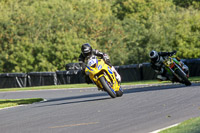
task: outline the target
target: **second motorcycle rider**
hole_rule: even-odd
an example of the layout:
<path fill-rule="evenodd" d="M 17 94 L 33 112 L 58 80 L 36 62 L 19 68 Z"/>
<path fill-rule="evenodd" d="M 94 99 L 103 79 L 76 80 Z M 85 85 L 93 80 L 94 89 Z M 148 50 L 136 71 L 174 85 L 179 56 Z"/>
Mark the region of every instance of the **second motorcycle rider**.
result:
<path fill-rule="evenodd" d="M 177 51 L 169 52 L 158 52 L 154 50 L 152 50 L 149 54 L 149 56 L 151 60 L 150 65 L 151 63 L 151 66 L 155 71 L 157 74 L 157 79 L 161 80 L 162 81 L 168 80 L 167 73 L 163 66 L 163 63 L 162 63 L 165 59 L 167 56 L 171 56 L 177 53 L 175 52 Z M 176 58 L 180 61 L 180 65 L 181 64 L 183 69 L 186 74 L 190 73 L 189 72 L 188 67 L 181 61 L 180 60 L 181 59 Z"/>

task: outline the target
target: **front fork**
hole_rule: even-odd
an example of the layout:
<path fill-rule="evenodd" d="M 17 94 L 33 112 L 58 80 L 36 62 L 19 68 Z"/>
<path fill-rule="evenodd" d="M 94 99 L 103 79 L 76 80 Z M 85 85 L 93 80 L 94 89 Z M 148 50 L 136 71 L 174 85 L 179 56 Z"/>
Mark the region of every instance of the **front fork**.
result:
<path fill-rule="evenodd" d="M 174 71 L 172 68 L 168 67 L 169 70 L 181 81 L 182 81 L 182 77 L 181 79 L 178 74 L 175 73 L 175 70 L 178 69 L 185 75 L 183 76 L 186 76 L 187 78 L 187 76 L 184 71 L 180 68 L 180 66 L 175 63 L 176 68 L 175 69 Z"/>

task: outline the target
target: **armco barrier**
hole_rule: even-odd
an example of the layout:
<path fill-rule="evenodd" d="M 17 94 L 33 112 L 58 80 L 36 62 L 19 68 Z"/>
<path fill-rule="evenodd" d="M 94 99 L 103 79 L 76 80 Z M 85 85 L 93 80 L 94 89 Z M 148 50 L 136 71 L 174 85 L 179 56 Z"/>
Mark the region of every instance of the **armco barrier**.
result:
<path fill-rule="evenodd" d="M 115 66 L 115 67 L 118 72 L 121 76 L 122 80 L 122 82 L 136 81 L 140 81 L 142 77 L 141 76 L 141 72 L 139 66 L 135 64 L 131 65 L 117 66 Z"/>
<path fill-rule="evenodd" d="M 77 63 L 76 62 L 73 66 L 73 62 L 66 66 L 71 69 L 65 71 L 47 72 L 40 72 L 20 73 L 10 73 L 0 74 L 0 88 L 6 88 L 21 87 L 40 86 L 49 85 L 70 84 L 81 83 L 85 83 L 85 80 L 83 75 L 80 70 L 81 69 L 77 70 L 78 66 L 79 67 Z M 120 66 L 115 66 L 116 70 L 118 71 L 122 78 L 122 82 L 128 82 L 145 80 L 149 80 L 156 79 L 156 74 L 152 68 L 151 69 L 150 63 L 144 63 L 140 64 L 135 64 Z M 191 77 L 198 76 L 200 76 L 200 59 L 183 59 L 185 60 L 181 60 L 189 67 Z"/>
<path fill-rule="evenodd" d="M 144 64 L 140 64 L 141 78 L 141 80 L 151 80 L 156 79 L 156 75 L 155 71 L 151 68 L 150 63 L 142 63 Z"/>
<path fill-rule="evenodd" d="M 55 72 L 29 72 L 31 73 L 27 73 L 27 78 L 28 78 L 27 82 L 28 81 L 27 85 L 28 87 L 33 86 L 37 86 L 52 85 L 57 85 L 57 77 Z"/>
<path fill-rule="evenodd" d="M 183 61 L 189 68 L 190 72 L 190 76 L 192 77 L 196 76 L 200 76 L 200 59 L 190 59 L 186 60 L 183 60 Z"/>
<path fill-rule="evenodd" d="M 26 87 L 27 85 L 27 74 L 23 73 L 6 73 L 4 74 L 0 74 L 0 88 L 7 88 L 22 87 Z"/>
<path fill-rule="evenodd" d="M 80 70 L 69 70 L 67 71 L 58 71 L 56 72 L 57 78 L 57 83 L 60 84 L 68 84 L 81 83 L 85 83 L 85 79 L 84 79 L 83 75 Z"/>

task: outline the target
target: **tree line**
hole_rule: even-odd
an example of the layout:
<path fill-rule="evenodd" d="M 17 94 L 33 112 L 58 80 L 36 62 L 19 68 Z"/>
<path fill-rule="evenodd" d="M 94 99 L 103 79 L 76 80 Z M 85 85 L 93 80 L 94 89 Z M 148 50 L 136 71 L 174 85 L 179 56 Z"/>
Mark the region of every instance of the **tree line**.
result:
<path fill-rule="evenodd" d="M 177 55 L 181 58 L 200 58 L 200 0 L 106 0 L 32 0 L 0 0 L 0 73 L 13 72 L 53 71 L 65 69 L 65 64 L 74 62 L 78 62 L 78 58 L 81 51 L 81 45 L 84 43 L 90 43 L 94 49 L 101 50 L 109 55 L 113 65 L 123 65 L 149 62 L 149 53 L 152 49 L 159 51 L 170 51 L 177 50 Z"/>

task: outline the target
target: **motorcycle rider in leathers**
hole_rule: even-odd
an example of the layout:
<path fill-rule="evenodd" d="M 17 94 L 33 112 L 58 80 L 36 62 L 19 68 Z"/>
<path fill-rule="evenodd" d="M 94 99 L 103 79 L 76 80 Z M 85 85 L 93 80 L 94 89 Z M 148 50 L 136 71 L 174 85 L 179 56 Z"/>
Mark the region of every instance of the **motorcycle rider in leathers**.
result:
<path fill-rule="evenodd" d="M 82 69 L 83 74 L 85 75 L 85 80 L 87 84 L 92 83 L 92 82 L 89 77 L 89 75 L 88 77 L 85 73 L 86 64 L 84 64 L 88 62 L 86 61 L 93 55 L 97 56 L 103 59 L 107 65 L 108 64 L 111 68 L 111 70 L 115 73 L 116 77 L 116 80 L 117 78 L 118 82 L 121 82 L 121 77 L 113 66 L 111 65 L 110 60 L 107 54 L 106 54 L 95 49 L 92 49 L 91 45 L 88 43 L 86 43 L 82 45 L 81 49 L 81 53 L 79 57 L 79 63 Z"/>
<path fill-rule="evenodd" d="M 151 60 L 151 63 L 150 61 L 151 66 L 155 71 L 157 74 L 157 79 L 162 80 L 160 81 L 168 80 L 167 72 L 163 66 L 163 63 L 162 63 L 166 58 L 167 56 L 171 56 L 177 53 L 175 52 L 177 51 L 169 52 L 158 52 L 154 50 L 152 50 L 149 54 L 149 56 Z M 176 59 L 180 62 L 181 66 L 186 74 L 188 75 L 189 71 L 188 67 L 181 61 L 180 60 L 179 58 Z"/>

